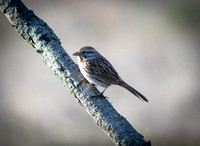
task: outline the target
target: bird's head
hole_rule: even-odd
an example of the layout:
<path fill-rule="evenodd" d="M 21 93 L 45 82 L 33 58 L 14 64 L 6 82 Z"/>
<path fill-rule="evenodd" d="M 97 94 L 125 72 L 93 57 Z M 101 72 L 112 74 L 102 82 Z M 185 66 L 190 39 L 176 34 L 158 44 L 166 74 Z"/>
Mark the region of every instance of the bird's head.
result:
<path fill-rule="evenodd" d="M 76 50 L 78 51 L 74 53 L 73 56 L 77 56 L 84 60 L 93 59 L 99 56 L 100 55 L 98 51 L 94 48 L 89 46 L 85 46 L 83 47 L 78 50 Z"/>

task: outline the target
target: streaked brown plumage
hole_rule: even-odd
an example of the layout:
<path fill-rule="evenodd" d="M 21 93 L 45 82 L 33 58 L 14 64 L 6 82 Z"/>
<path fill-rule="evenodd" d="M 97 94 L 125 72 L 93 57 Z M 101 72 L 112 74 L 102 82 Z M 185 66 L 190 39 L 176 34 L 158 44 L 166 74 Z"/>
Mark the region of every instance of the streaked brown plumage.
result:
<path fill-rule="evenodd" d="M 96 50 L 93 47 L 87 46 L 80 48 L 77 52 L 72 55 L 77 56 L 78 60 L 78 64 L 82 74 L 89 82 L 105 88 L 102 93 L 103 94 L 107 88 L 111 85 L 117 85 L 121 86 L 125 88 L 136 96 L 140 99 L 144 101 L 148 102 L 147 98 L 146 98 L 139 92 L 130 86 L 125 82 L 123 81 L 114 68 L 109 61 L 105 58 Z"/>

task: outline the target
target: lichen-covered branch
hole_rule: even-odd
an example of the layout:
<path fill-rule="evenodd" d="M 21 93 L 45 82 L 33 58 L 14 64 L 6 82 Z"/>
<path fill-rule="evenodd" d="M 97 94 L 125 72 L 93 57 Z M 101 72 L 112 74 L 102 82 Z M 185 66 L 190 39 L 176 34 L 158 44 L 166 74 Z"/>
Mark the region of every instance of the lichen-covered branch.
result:
<path fill-rule="evenodd" d="M 145 142 L 141 134 L 136 131 L 125 118 L 120 115 L 106 99 L 102 98 L 89 98 L 87 97 L 98 95 L 99 91 L 93 86 L 89 84 L 79 84 L 79 82 L 83 77 L 80 72 L 78 67 L 73 61 L 63 48 L 59 39 L 54 33 L 52 29 L 41 19 L 36 16 L 32 11 L 27 9 L 25 5 L 19 0 L 0 0 L 0 9 L 5 15 L 13 26 L 23 39 L 24 39 L 35 48 L 38 53 L 43 57 L 44 63 L 48 65 L 50 69 L 54 71 L 55 75 L 60 79 L 65 87 L 75 96 L 78 101 L 92 117 L 100 128 L 107 134 L 116 145 L 150 145 L 150 142 Z"/>

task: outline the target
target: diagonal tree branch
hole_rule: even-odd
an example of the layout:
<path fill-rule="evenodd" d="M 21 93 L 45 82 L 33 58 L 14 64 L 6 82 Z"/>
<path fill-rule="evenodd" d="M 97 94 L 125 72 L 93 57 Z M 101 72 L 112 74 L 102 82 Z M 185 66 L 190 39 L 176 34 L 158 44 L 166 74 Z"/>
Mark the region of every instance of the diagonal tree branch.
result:
<path fill-rule="evenodd" d="M 102 98 L 98 98 L 95 100 L 87 97 L 93 96 L 101 94 L 95 87 L 89 84 L 79 84 L 79 82 L 83 77 L 80 72 L 78 66 L 73 61 L 63 48 L 59 39 L 54 33 L 52 29 L 41 19 L 36 16 L 32 11 L 27 9 L 25 5 L 19 0 L 0 0 L 0 9 L 5 15 L 13 26 L 23 39 L 24 39 L 35 48 L 38 53 L 43 57 L 44 63 L 48 65 L 50 69 L 54 71 L 55 75 L 61 80 L 63 84 L 71 93 L 85 109 L 95 121 L 100 128 L 107 134 L 116 145 L 151 145 L 150 142 L 145 142 L 142 135 L 137 132 L 124 117 L 121 116 L 106 99 Z"/>

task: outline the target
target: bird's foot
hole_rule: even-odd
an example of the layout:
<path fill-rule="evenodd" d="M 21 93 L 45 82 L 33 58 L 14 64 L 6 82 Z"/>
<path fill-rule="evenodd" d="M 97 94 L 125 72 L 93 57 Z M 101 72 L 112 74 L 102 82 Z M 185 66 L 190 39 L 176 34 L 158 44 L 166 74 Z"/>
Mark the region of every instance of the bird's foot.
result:
<path fill-rule="evenodd" d="M 109 97 L 104 96 L 103 93 L 101 93 L 98 95 L 91 96 L 88 98 L 103 98 L 107 99 Z"/>
<path fill-rule="evenodd" d="M 88 80 L 84 79 L 80 80 L 77 86 L 81 85 L 85 85 L 90 84 Z"/>

